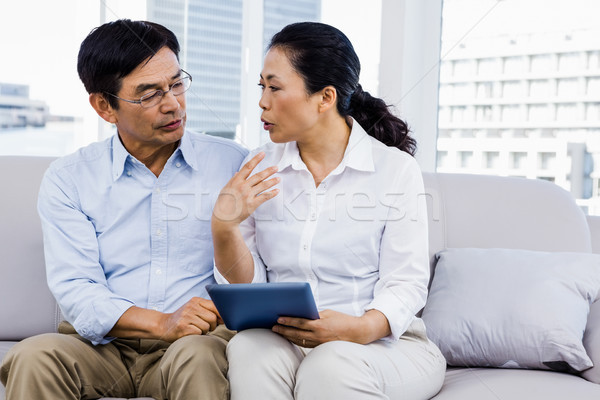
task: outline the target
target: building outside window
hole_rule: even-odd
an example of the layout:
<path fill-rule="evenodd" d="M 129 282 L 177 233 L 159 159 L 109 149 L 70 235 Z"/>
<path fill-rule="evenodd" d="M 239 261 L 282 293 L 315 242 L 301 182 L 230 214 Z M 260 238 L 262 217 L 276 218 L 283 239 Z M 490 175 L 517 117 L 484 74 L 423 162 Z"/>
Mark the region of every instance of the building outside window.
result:
<path fill-rule="evenodd" d="M 460 97 L 443 95 L 440 99 L 440 111 L 472 105 L 475 118 L 438 118 L 439 130 L 458 131 L 478 130 L 475 141 L 468 141 L 438 136 L 437 149 L 448 154 L 460 154 L 457 158 L 446 157 L 444 163 L 437 166 L 439 172 L 486 173 L 548 180 L 572 192 L 585 211 L 600 215 L 600 101 L 600 29 L 594 16 L 600 13 L 600 4 L 583 0 L 564 1 L 556 0 L 443 0 L 441 70 L 449 69 L 446 65 L 463 66 L 464 74 L 451 76 L 440 74 L 440 93 L 444 93 L 446 86 L 475 86 L 475 91 L 469 99 L 466 92 Z M 477 65 L 477 73 L 469 74 L 468 65 Z M 469 163 L 470 159 L 481 160 L 481 164 Z M 503 139 L 497 140 L 498 131 Z"/>

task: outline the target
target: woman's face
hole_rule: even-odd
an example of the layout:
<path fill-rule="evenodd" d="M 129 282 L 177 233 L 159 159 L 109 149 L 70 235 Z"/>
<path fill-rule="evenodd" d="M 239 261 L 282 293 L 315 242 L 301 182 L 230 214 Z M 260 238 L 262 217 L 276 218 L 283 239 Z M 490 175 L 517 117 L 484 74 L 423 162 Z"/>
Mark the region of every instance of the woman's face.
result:
<path fill-rule="evenodd" d="M 318 123 L 319 117 L 319 104 L 321 97 L 319 92 L 308 96 L 303 79 L 292 67 L 284 51 L 277 48 L 271 48 L 265 57 L 263 69 L 261 73 L 259 85 L 262 89 L 262 95 L 259 104 L 263 111 L 261 117 L 265 130 L 269 131 L 271 140 L 276 143 L 295 141 L 301 142 L 304 138 L 308 138 Z"/>

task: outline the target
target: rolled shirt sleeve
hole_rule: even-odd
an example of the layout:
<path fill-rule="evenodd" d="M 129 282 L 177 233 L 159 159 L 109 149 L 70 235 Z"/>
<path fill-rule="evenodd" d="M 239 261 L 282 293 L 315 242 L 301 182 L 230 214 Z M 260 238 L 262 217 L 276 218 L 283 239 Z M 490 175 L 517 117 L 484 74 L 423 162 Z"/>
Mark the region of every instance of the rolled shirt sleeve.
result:
<path fill-rule="evenodd" d="M 134 304 L 127 298 L 115 295 L 108 287 L 106 277 L 99 261 L 99 252 L 95 229 L 92 223 L 79 207 L 77 192 L 63 172 L 60 176 L 52 165 L 44 176 L 39 193 L 38 208 L 44 232 L 44 246 L 48 284 L 64 315 L 80 335 L 95 344 L 104 344 L 112 339 L 105 337 L 123 313 Z"/>

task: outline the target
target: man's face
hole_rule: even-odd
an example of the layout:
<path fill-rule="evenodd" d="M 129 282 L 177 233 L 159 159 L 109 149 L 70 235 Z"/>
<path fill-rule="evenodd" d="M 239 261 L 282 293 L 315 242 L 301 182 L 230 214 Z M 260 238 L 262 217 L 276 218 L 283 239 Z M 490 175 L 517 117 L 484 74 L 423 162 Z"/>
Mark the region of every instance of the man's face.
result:
<path fill-rule="evenodd" d="M 143 108 L 138 104 L 134 104 L 119 100 L 119 110 L 113 110 L 119 135 L 127 150 L 135 155 L 148 153 L 176 142 L 183 136 L 186 119 L 185 102 L 185 93 L 175 97 L 170 91 L 161 100 L 158 104 L 148 108 Z M 163 47 L 148 61 L 144 61 L 122 80 L 121 90 L 115 95 L 128 100 L 138 100 L 143 96 L 155 90 L 167 91 L 173 83 L 183 76 L 176 55 L 167 47 Z"/>

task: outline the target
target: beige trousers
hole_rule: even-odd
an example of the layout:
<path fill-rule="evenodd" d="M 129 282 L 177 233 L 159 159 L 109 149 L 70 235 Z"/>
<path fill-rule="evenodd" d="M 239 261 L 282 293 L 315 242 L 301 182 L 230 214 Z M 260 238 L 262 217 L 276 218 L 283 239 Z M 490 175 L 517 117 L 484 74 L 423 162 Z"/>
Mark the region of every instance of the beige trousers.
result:
<path fill-rule="evenodd" d="M 229 376 L 232 400 L 283 400 L 288 399 L 311 400 L 325 399 L 364 400 L 376 399 L 417 400 L 429 399 L 438 393 L 444 381 L 446 362 L 438 348 L 426 338 L 423 322 L 418 318 L 397 342 L 378 341 L 365 345 L 341 341 L 328 342 L 311 349 L 296 346 L 281 336 L 269 330 L 255 329 L 240 332 L 228 343 Z"/>
<path fill-rule="evenodd" d="M 44 334 L 28 338 L 17 344 L 7 353 L 0 368 L 0 380 L 6 387 L 6 400 L 37 400 L 96 399 L 100 397 L 152 397 L 156 399 L 182 400 L 187 399 L 229 399 L 229 385 L 226 377 L 228 368 L 225 353 L 226 345 L 234 334 L 222 325 L 208 335 L 195 335 L 183 337 L 172 344 L 161 340 L 134 339 L 117 339 L 108 344 L 95 346 L 77 334 L 69 324 L 62 323 L 57 334 Z"/>

